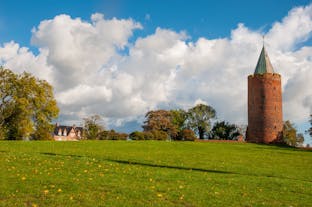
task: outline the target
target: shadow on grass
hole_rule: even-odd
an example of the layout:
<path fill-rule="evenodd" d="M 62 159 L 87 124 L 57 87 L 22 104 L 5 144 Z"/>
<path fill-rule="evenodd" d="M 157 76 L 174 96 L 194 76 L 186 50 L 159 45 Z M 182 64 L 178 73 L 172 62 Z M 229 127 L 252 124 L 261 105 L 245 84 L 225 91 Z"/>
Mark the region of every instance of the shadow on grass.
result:
<path fill-rule="evenodd" d="M 312 152 L 312 149 L 306 148 L 297 147 L 291 146 L 284 144 L 272 144 L 256 143 L 250 143 L 255 145 L 254 148 L 259 148 L 263 150 L 263 149 L 268 150 L 266 149 L 271 150 L 271 147 L 274 147 L 280 150 L 296 151 L 305 152 Z M 262 147 L 267 147 L 265 148 Z"/>
<path fill-rule="evenodd" d="M 78 155 L 66 154 L 61 154 L 46 152 L 40 152 L 40 154 L 54 156 L 60 156 L 75 157 L 87 157 L 85 156 Z"/>
<path fill-rule="evenodd" d="M 158 168 L 173 169 L 191 171 L 207 172 L 211 173 L 228 174 L 238 174 L 236 173 L 227 171 L 213 170 L 200 168 L 196 168 L 180 166 L 176 166 L 164 165 L 149 163 L 144 163 L 135 161 L 121 160 L 110 159 L 106 159 L 107 161 L 114 162 L 121 164 L 135 165 L 151 167 Z"/>
<path fill-rule="evenodd" d="M 308 182 L 312 183 L 312 180 L 300 179 L 293 178 L 280 176 L 272 175 L 263 175 L 248 173 L 233 172 L 229 171 L 214 170 L 210 169 L 198 168 L 179 166 L 163 165 L 159 164 L 147 163 L 135 161 L 128 160 L 112 159 L 108 158 L 99 159 L 102 161 L 114 162 L 119 164 L 132 165 L 143 166 L 148 167 L 159 168 L 168 169 L 172 169 L 188 171 L 192 171 L 203 172 L 220 174 L 235 175 L 248 176 L 257 177 L 261 177 L 274 178 L 291 180 L 304 182 Z M 51 156 L 59 156 L 72 157 L 93 159 L 95 157 L 92 157 L 84 155 L 61 154 L 46 152 L 40 152 L 40 154 Z"/>
<path fill-rule="evenodd" d="M 228 174 L 237 174 L 239 173 L 230 172 L 226 171 L 214 170 L 200 168 L 196 168 L 180 166 L 161 165 L 160 164 L 146 163 L 135 161 L 126 160 L 108 159 L 101 159 L 103 160 L 120 164 L 136 165 L 140 166 L 144 166 L 158 168 L 173 169 L 191 171 L 207 172 L 211 173 Z M 40 152 L 40 154 L 52 156 L 57 156 L 76 157 L 80 157 L 78 158 L 85 157 L 89 157 L 87 156 L 76 155 L 68 154 L 60 154 L 48 152 Z"/>

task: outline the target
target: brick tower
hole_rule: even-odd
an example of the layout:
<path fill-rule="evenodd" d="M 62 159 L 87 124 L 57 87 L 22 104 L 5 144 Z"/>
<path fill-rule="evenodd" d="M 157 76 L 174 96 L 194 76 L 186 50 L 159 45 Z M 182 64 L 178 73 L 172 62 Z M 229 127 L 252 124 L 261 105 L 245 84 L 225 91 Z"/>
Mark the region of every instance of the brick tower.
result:
<path fill-rule="evenodd" d="M 282 101 L 281 78 L 280 74 L 274 73 L 273 68 L 270 61 L 264 46 L 263 46 L 254 74 L 248 76 L 248 126 L 246 134 L 246 141 L 250 142 L 261 143 L 276 143 L 281 141 L 283 125 L 282 108 Z"/>

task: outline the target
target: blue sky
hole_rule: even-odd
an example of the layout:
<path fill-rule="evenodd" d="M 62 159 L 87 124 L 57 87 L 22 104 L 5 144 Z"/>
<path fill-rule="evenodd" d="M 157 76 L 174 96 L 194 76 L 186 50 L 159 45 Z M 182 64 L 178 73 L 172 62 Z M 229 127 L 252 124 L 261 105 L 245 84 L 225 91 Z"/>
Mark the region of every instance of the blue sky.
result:
<path fill-rule="evenodd" d="M 90 1 L 84 0 L 66 0 L 62 1 L 52 0 L 30 0 L 26 1 L 12 0 L 2 0 L 0 10 L 0 20 L 1 42 L 6 42 L 12 40 L 16 41 L 23 45 L 30 45 L 31 29 L 44 19 L 49 19 L 60 14 L 67 14 L 73 17 L 79 17 L 83 19 L 88 19 L 93 13 L 98 12 L 102 13 L 108 18 L 131 18 L 142 23 L 145 29 L 137 32 L 140 34 L 149 34 L 154 32 L 157 27 L 168 28 L 177 31 L 185 30 L 194 39 L 203 36 L 209 38 L 228 37 L 230 34 L 230 30 L 234 28 L 241 22 L 250 28 L 256 30 L 267 30 L 270 25 L 275 21 L 284 17 L 291 8 L 302 5 L 306 5 L 311 1 L 307 0 L 278 0 L 272 1 L 268 0 L 258 1 L 240 0 L 236 1 L 224 0 L 213 1 L 205 0 L 138 0 L 131 1 L 129 0 L 94 0 Z"/>
<path fill-rule="evenodd" d="M 266 46 L 274 68 L 283 78 L 284 119 L 291 119 L 302 132 L 308 127 L 308 117 L 312 110 L 312 85 L 309 80 L 312 76 L 311 68 L 312 64 L 312 16 L 311 1 L 304 0 L 256 1 L 212 1 L 204 0 L 182 1 L 174 0 L 160 1 L 144 0 L 129 1 L 45 0 L 30 0 L 26 1 L 2 0 L 0 8 L 0 64 L 19 72 L 25 70 L 49 81 L 55 87 L 55 94 L 61 109 L 59 121 L 70 124 L 81 123 L 82 118 L 89 114 L 101 114 L 106 126 L 128 132 L 135 129 L 139 129 L 146 111 L 161 108 L 188 108 L 199 102 L 210 104 L 217 109 L 218 119 L 246 125 L 246 92 L 247 76 L 253 72 L 262 44 L 262 34 L 266 35 Z"/>

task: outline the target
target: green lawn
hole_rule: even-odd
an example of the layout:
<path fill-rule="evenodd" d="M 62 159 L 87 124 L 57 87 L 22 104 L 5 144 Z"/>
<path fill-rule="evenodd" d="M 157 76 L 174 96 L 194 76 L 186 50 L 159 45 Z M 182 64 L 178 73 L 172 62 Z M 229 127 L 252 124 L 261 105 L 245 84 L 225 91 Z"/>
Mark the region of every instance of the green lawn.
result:
<path fill-rule="evenodd" d="M 304 206 L 312 206 L 312 152 L 291 148 L 262 145 L 238 143 L 218 143 L 139 141 L 93 141 L 71 142 L 12 142 L 0 141 L 0 162 L 1 166 L 0 183 L 0 206 L 40 206 L 141 206 Z"/>

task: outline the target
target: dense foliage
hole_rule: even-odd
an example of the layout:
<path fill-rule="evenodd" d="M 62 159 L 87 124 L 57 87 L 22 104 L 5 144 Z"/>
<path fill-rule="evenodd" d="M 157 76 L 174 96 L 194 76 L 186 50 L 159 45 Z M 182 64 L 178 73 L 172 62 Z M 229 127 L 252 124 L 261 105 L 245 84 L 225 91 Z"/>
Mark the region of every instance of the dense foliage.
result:
<path fill-rule="evenodd" d="M 237 140 L 238 136 L 240 136 L 241 135 L 240 130 L 235 124 L 231 124 L 227 122 L 223 121 L 221 122 L 216 122 L 213 127 L 209 134 L 209 139 L 226 140 Z"/>
<path fill-rule="evenodd" d="M 162 131 L 166 133 L 171 137 L 175 137 L 177 135 L 178 131 L 177 126 L 172 122 L 173 118 L 172 114 L 170 111 L 162 110 L 158 110 L 154 111 L 148 111 L 145 117 L 146 117 L 146 121 L 144 121 L 144 125 L 142 126 L 145 132 L 154 131 L 154 130 L 158 131 Z"/>
<path fill-rule="evenodd" d="M 128 134 L 124 133 L 119 133 L 113 130 L 109 130 L 109 131 L 104 130 L 102 131 L 98 134 L 98 139 L 101 140 L 127 140 L 128 136 Z"/>
<path fill-rule="evenodd" d="M 168 138 L 168 134 L 166 132 L 158 130 L 152 130 L 148 131 L 144 131 L 142 132 L 137 131 L 133 132 L 130 134 L 129 133 L 129 138 L 132 140 L 167 140 Z"/>
<path fill-rule="evenodd" d="M 215 110 L 211 107 L 203 104 L 199 104 L 192 108 L 187 111 L 181 109 L 168 111 L 166 110 L 162 110 L 150 111 L 145 115 L 146 119 L 144 122 L 143 128 L 145 133 L 145 138 L 144 139 L 149 139 L 154 136 L 146 135 L 147 134 L 152 131 L 159 131 L 167 133 L 167 137 L 173 140 L 195 140 L 196 137 L 194 131 L 198 133 L 200 138 L 203 139 L 205 134 L 210 130 L 210 123 L 211 119 L 215 118 L 216 114 Z M 137 132 L 132 135 L 138 135 L 133 139 L 140 140 L 143 135 L 137 134 Z M 158 139 L 155 136 L 154 139 Z"/>
<path fill-rule="evenodd" d="M 304 139 L 303 134 L 299 133 L 298 135 L 297 130 L 294 125 L 294 124 L 288 120 L 284 122 L 283 129 L 283 140 L 287 145 L 292 146 L 301 146 L 304 141 Z"/>
<path fill-rule="evenodd" d="M 30 74 L 25 72 L 21 74 L 14 74 L 11 70 L 0 67 L 0 138 L 3 139 L 13 140 L 32 139 L 39 140 L 52 138 L 51 133 L 53 130 L 53 126 L 51 123 L 52 119 L 57 117 L 59 110 L 57 106 L 56 101 L 54 98 L 53 89 L 51 85 L 47 82 L 36 78 Z"/>
<path fill-rule="evenodd" d="M 199 104 L 194 107 L 188 110 L 187 123 L 188 128 L 192 129 L 193 130 L 198 133 L 200 139 L 204 139 L 204 134 L 208 132 L 210 130 L 211 124 L 211 119 L 216 118 L 216 112 L 214 108 L 210 106 L 202 104 Z"/>
<path fill-rule="evenodd" d="M 181 129 L 183 130 L 179 131 L 178 135 L 176 139 L 176 140 L 185 141 L 193 141 L 197 138 L 193 130 L 187 129 Z"/>

